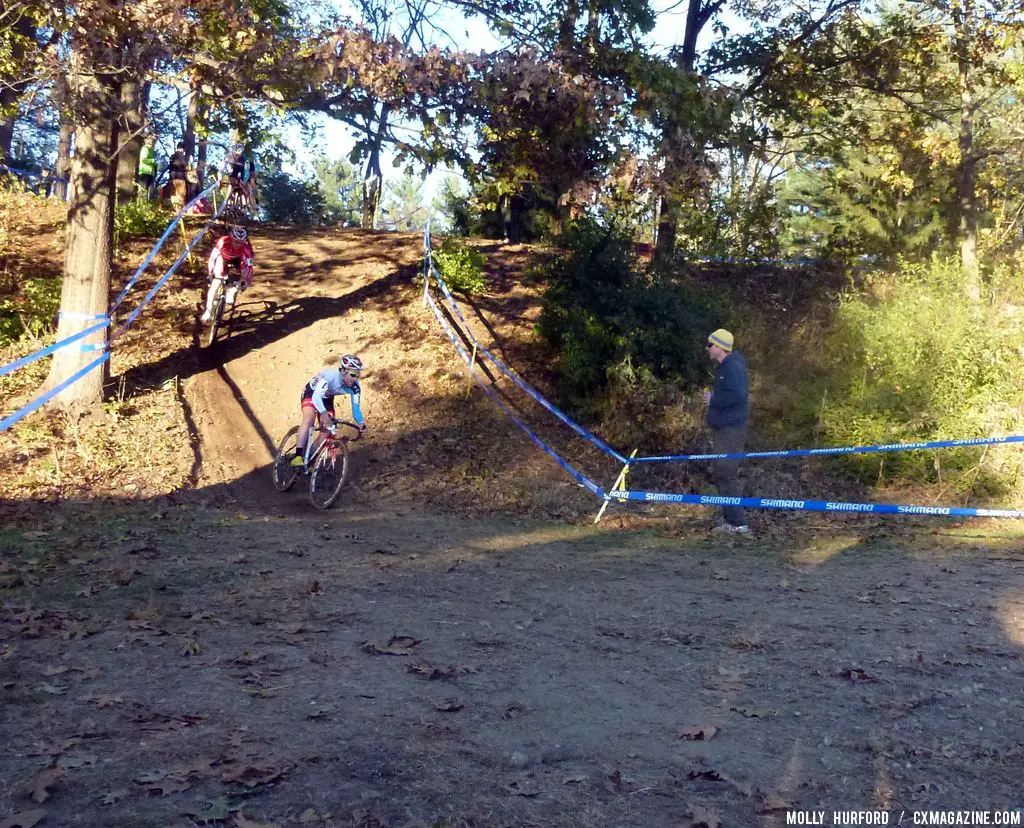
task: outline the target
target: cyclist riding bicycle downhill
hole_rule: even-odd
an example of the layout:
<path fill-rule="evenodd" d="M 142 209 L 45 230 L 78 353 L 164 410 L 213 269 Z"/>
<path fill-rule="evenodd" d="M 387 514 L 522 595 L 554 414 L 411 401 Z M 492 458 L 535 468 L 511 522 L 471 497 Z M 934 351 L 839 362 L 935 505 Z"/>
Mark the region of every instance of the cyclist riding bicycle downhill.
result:
<path fill-rule="evenodd" d="M 234 305 L 237 292 L 251 286 L 253 278 L 254 253 L 245 228 L 240 226 L 233 226 L 229 232 L 216 241 L 208 261 L 208 275 L 210 282 L 207 294 L 205 310 L 200 320 L 203 324 L 210 322 L 219 287 L 225 282 L 225 303 L 230 306 Z"/>
<path fill-rule="evenodd" d="M 254 158 L 246 156 L 243 144 L 236 144 L 225 158 L 224 171 L 232 188 L 237 189 L 248 202 L 253 205 L 258 204 L 258 195 L 256 189 L 256 167 Z"/>
<path fill-rule="evenodd" d="M 350 354 L 342 357 L 337 367 L 325 369 L 313 377 L 306 385 L 303 391 L 301 401 L 302 422 L 299 428 L 295 453 L 290 465 L 294 467 L 304 467 L 307 442 L 315 420 L 318 416 L 322 428 L 332 428 L 335 420 L 334 397 L 339 394 L 348 395 L 351 401 L 352 415 L 362 437 L 367 428 L 360 404 L 361 389 L 358 381 L 364 366 L 359 357 Z"/>

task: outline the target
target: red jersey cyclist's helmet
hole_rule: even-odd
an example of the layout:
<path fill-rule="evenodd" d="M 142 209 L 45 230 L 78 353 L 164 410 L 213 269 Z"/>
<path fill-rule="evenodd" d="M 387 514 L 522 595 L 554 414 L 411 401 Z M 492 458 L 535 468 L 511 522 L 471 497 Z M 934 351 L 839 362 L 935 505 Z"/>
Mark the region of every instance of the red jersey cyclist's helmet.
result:
<path fill-rule="evenodd" d="M 231 236 L 234 240 L 242 242 L 247 241 L 247 232 L 245 228 L 239 225 L 231 227 Z"/>
<path fill-rule="evenodd" d="M 358 378 L 363 370 L 363 364 L 359 357 L 351 354 L 349 354 L 342 357 L 340 361 L 340 369 Z"/>

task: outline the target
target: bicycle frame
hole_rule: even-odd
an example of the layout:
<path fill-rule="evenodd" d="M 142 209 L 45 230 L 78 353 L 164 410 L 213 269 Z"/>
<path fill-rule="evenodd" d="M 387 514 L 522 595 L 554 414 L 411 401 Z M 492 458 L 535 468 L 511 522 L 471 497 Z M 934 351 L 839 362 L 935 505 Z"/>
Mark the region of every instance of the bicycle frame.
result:
<path fill-rule="evenodd" d="M 357 432 L 357 437 L 353 438 L 328 431 L 321 426 L 318 417 L 315 425 L 314 438 L 309 440 L 305 452 L 304 459 L 307 469 L 311 469 L 322 452 L 329 447 L 336 447 L 336 443 L 351 442 L 361 439 L 362 434 L 358 426 L 351 422 L 338 420 L 336 424 L 342 426 L 346 426 Z"/>

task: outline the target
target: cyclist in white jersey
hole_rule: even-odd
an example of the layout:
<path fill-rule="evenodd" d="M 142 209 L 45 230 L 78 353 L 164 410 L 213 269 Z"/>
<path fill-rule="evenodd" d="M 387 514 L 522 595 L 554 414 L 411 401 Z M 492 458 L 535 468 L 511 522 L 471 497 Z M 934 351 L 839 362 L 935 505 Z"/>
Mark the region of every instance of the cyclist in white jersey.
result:
<path fill-rule="evenodd" d="M 291 460 L 291 466 L 304 467 L 306 446 L 315 421 L 318 416 L 322 428 L 333 428 L 335 419 L 334 396 L 347 395 L 351 400 L 352 418 L 362 435 L 367 428 L 360 404 L 361 389 L 358 381 L 364 366 L 359 357 L 351 354 L 342 357 L 337 367 L 326 369 L 313 377 L 304 388 L 301 401 L 302 422 L 298 431 L 295 457 Z"/>

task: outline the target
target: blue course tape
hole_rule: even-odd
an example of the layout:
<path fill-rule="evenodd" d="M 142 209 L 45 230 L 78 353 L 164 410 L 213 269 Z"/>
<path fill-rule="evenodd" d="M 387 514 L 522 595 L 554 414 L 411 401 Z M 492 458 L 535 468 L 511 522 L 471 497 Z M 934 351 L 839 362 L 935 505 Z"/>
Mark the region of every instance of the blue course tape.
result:
<path fill-rule="evenodd" d="M 453 310 L 465 328 L 467 334 L 477 347 L 477 352 L 487 358 L 507 377 L 522 390 L 576 433 L 621 463 L 627 462 L 627 458 L 571 419 L 519 378 L 485 347 L 476 338 L 462 314 L 457 303 L 446 284 L 436 269 L 431 268 L 431 272 Z"/>
<path fill-rule="evenodd" d="M 114 301 L 110 309 L 110 315 L 114 312 L 124 300 L 141 275 L 153 260 L 174 229 L 180 222 L 188 210 L 202 199 L 214 191 L 218 185 L 214 184 L 197 195 L 183 207 L 169 224 L 154 246 L 133 273 L 128 282 Z M 210 223 L 220 214 L 222 208 L 218 208 Z"/>
<path fill-rule="evenodd" d="M 93 369 L 110 359 L 111 353 L 107 351 L 71 376 L 63 381 L 40 397 L 34 400 L 19 410 L 0 421 L 0 432 L 4 431 L 28 414 L 36 410 L 73 383 L 76 382 Z"/>
<path fill-rule="evenodd" d="M 497 396 L 494 391 L 478 378 L 474 372 L 473 379 L 482 390 L 495 402 L 501 407 L 515 424 L 526 433 L 529 438 L 564 469 L 582 486 L 601 499 L 605 499 L 605 494 L 599 487 L 563 459 L 547 444 L 516 416 L 506 403 Z M 471 357 L 462 344 L 448 322 L 444 317 L 432 296 L 427 295 L 427 301 L 441 325 L 445 333 L 457 348 L 467 366 L 471 364 Z"/>
<path fill-rule="evenodd" d="M 109 320 L 109 314 L 87 314 L 71 311 L 58 311 L 58 319 L 66 319 L 78 321 Z"/>
<path fill-rule="evenodd" d="M 111 323 L 104 316 L 105 321 L 87 328 L 75 334 L 41 349 L 4 366 L 0 367 L 0 376 L 4 375 L 25 366 L 93 333 L 105 329 Z"/>
<path fill-rule="evenodd" d="M 996 509 L 840 502 L 792 499 L 776 499 L 685 494 L 639 491 L 614 490 L 608 493 L 609 498 L 635 501 L 677 503 L 711 506 L 737 506 L 753 509 L 793 510 L 838 513 L 858 513 L 968 517 L 1024 518 L 1024 511 Z"/>
<path fill-rule="evenodd" d="M 629 463 L 640 463 L 682 461 L 698 461 L 728 459 L 761 458 L 775 458 L 809 456 L 830 456 L 860 453 L 876 453 L 904 451 L 937 448 L 963 447 L 1024 442 L 1024 435 L 1011 435 L 1007 436 L 923 442 L 887 444 L 867 446 L 811 449 L 721 454 L 694 454 L 634 457 Z"/>

